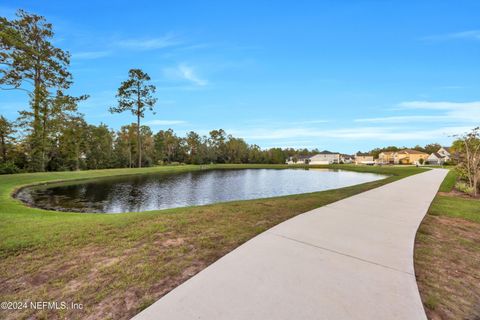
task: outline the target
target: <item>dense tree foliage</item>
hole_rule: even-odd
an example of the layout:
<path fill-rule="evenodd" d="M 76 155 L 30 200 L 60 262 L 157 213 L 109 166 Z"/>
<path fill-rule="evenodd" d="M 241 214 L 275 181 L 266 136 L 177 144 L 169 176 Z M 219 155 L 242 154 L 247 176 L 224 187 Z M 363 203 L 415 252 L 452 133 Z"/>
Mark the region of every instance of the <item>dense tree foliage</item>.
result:
<path fill-rule="evenodd" d="M 55 103 L 56 97 L 52 89 L 63 94 L 62 90 L 68 89 L 71 84 L 71 75 L 68 69 L 70 54 L 54 46 L 51 41 L 54 35 L 52 25 L 46 21 L 44 17 L 19 10 L 16 15 L 17 19 L 11 20 L 0 18 L 1 31 L 0 36 L 0 62 L 2 66 L 0 76 L 0 84 L 3 90 L 22 90 L 28 92 L 31 100 L 30 110 L 24 112 L 30 132 L 29 137 L 29 153 L 30 159 L 29 164 L 32 170 L 41 171 L 46 169 L 48 146 L 47 147 L 49 117 L 52 113 L 51 109 Z"/>

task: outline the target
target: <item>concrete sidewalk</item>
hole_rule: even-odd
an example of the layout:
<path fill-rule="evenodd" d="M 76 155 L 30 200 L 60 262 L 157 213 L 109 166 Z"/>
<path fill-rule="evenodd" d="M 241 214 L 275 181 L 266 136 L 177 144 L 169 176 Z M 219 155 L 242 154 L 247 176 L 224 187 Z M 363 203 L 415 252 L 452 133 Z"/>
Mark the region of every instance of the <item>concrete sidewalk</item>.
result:
<path fill-rule="evenodd" d="M 363 319 L 367 320 L 380 319 L 426 319 L 415 279 L 413 264 L 413 248 L 416 231 L 448 170 L 436 169 L 412 176 L 305 213 L 282 223 L 245 243 L 178 287 L 136 316 L 134 320 L 167 319 L 205 319 L 209 320 L 224 319 L 257 319 L 261 320 L 270 319 Z"/>

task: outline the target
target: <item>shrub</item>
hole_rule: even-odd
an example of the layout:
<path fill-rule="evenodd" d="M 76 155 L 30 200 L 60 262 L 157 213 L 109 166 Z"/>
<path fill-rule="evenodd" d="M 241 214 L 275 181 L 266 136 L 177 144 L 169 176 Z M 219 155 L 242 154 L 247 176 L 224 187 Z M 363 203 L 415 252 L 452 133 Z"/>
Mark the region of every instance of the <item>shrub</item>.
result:
<path fill-rule="evenodd" d="M 471 194 L 473 194 L 474 189 L 467 184 L 467 183 L 459 181 L 459 182 L 456 183 L 455 188 L 460 191 L 464 193 Z"/>
<path fill-rule="evenodd" d="M 5 163 L 0 163 L 0 174 L 10 174 L 17 173 L 20 171 L 18 167 L 12 162 L 3 162 Z"/>

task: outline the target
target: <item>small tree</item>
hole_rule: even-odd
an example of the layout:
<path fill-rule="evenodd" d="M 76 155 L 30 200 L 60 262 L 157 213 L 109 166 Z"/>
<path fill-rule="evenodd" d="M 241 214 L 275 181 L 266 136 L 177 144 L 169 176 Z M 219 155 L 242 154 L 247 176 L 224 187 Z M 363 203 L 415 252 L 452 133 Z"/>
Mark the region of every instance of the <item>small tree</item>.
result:
<path fill-rule="evenodd" d="M 458 153 L 459 161 L 458 166 L 460 171 L 464 173 L 466 177 L 470 187 L 472 188 L 474 197 L 478 195 L 478 183 L 480 179 L 480 127 L 476 127 L 470 132 L 458 137 L 458 139 L 453 143 L 454 150 Z"/>
<path fill-rule="evenodd" d="M 121 83 L 116 96 L 118 100 L 118 105 L 109 109 L 110 113 L 121 113 L 130 110 L 137 118 L 137 139 L 138 161 L 138 167 L 141 167 L 142 159 L 141 137 L 140 130 L 140 121 L 144 116 L 145 111 L 147 108 L 152 112 L 157 99 L 152 96 L 156 90 L 155 86 L 147 83 L 152 79 L 148 74 L 139 69 L 131 69 L 129 72 L 129 79 Z"/>
<path fill-rule="evenodd" d="M 2 162 L 7 162 L 8 158 L 7 157 L 8 153 L 7 152 L 8 147 L 14 140 L 13 133 L 14 135 L 15 131 L 12 123 L 8 121 L 5 117 L 1 116 L 0 117 L 0 156 L 2 160 Z"/>

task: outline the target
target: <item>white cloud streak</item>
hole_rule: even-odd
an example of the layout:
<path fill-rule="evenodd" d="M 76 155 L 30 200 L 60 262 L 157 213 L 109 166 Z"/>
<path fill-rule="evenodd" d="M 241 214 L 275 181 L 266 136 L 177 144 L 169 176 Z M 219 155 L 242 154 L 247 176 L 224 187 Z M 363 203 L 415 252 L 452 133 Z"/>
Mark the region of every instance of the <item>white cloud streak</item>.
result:
<path fill-rule="evenodd" d="M 82 52 L 72 53 L 72 59 L 81 60 L 88 60 L 101 58 L 109 56 L 112 53 L 109 51 L 85 51 L 87 52 Z"/>
<path fill-rule="evenodd" d="M 427 122 L 472 123 L 472 124 L 480 122 L 480 101 L 467 102 L 429 101 L 407 101 L 398 104 L 396 110 L 423 110 L 429 112 L 437 112 L 436 114 L 422 115 L 412 115 L 392 116 L 368 118 L 355 119 L 355 122 L 374 123 L 398 123 L 421 122 Z"/>
<path fill-rule="evenodd" d="M 463 39 L 466 40 L 480 40 L 480 30 L 469 30 L 465 31 L 457 32 L 453 33 L 449 33 L 424 37 L 423 40 L 432 41 L 442 41 Z"/>
<path fill-rule="evenodd" d="M 115 45 L 123 48 L 135 50 L 150 50 L 159 49 L 176 46 L 182 43 L 176 35 L 172 34 L 168 34 L 161 37 L 151 38 L 127 39 L 120 40 L 115 42 Z"/>
<path fill-rule="evenodd" d="M 168 68 L 164 69 L 164 74 L 168 79 L 176 81 L 187 81 L 196 86 L 202 87 L 208 85 L 208 80 L 204 79 L 199 76 L 194 68 L 186 64 L 182 63 L 174 68 Z"/>
<path fill-rule="evenodd" d="M 241 136 L 246 139 L 267 140 L 293 139 L 304 138 L 329 139 L 352 140 L 360 140 L 373 139 L 381 141 L 405 141 L 434 140 L 447 137 L 464 132 L 468 131 L 471 127 L 460 126 L 458 127 L 445 127 L 434 129 L 423 129 L 399 127 L 361 127 L 353 128 L 331 129 L 297 128 L 289 128 L 268 130 L 268 129 L 232 130 L 226 130 L 235 135 Z"/>
<path fill-rule="evenodd" d="M 199 86 L 203 86 L 207 85 L 208 82 L 206 80 L 199 78 L 199 76 L 195 73 L 194 69 L 186 65 L 183 64 L 179 66 L 179 70 L 181 74 L 182 77 L 187 80 L 190 81 Z"/>

